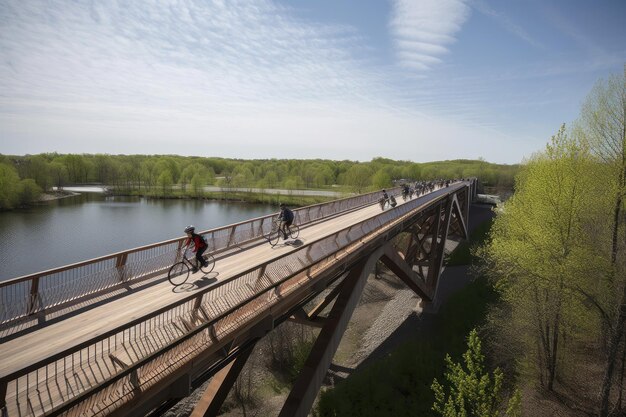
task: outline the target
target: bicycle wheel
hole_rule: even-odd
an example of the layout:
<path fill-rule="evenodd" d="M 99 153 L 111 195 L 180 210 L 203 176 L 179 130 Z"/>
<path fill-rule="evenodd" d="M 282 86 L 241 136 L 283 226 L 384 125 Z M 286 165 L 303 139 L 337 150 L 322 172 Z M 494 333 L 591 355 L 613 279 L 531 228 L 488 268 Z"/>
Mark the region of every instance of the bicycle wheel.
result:
<path fill-rule="evenodd" d="M 275 246 L 278 242 L 280 238 L 280 233 L 278 229 L 273 229 L 266 237 L 271 246 Z"/>
<path fill-rule="evenodd" d="M 215 266 L 215 260 L 213 256 L 214 255 L 209 254 L 205 256 L 205 260 L 207 264 L 207 265 L 201 268 L 200 268 L 202 272 L 206 274 L 211 273 Z"/>
<path fill-rule="evenodd" d="M 176 286 L 184 284 L 187 280 L 190 270 L 188 265 L 183 261 L 176 263 L 169 269 L 168 274 L 168 279 L 172 285 Z"/>
<path fill-rule="evenodd" d="M 291 238 L 293 239 L 297 239 L 299 235 L 299 226 L 295 224 L 291 224 L 293 225 L 289 226 L 289 233 Z"/>

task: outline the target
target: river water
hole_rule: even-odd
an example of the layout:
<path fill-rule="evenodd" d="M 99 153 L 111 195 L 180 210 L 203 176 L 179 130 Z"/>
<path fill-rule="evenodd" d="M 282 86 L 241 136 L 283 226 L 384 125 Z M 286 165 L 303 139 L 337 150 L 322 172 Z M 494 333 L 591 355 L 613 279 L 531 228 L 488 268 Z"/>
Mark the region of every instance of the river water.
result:
<path fill-rule="evenodd" d="M 277 207 L 269 205 L 214 201 L 186 200 L 159 200 L 136 197 L 120 197 L 106 196 L 100 193 L 86 193 L 80 195 L 53 201 L 27 209 L 0 213 L 0 281 L 73 263 L 161 241 L 184 236 L 183 230 L 187 224 L 194 224 L 198 230 L 205 230 L 277 212 Z"/>

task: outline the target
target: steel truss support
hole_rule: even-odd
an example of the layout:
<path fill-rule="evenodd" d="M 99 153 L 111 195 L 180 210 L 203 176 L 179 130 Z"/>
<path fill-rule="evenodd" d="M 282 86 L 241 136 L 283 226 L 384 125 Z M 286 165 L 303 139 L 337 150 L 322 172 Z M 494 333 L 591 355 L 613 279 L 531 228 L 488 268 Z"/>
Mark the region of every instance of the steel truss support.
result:
<path fill-rule="evenodd" d="M 190 417 L 210 417 L 217 416 L 221 407 L 229 392 L 247 361 L 254 347 L 254 343 L 253 345 L 241 353 L 232 361 L 213 376 L 203 395 L 196 405 Z"/>
<path fill-rule="evenodd" d="M 309 412 L 321 385 L 352 314 L 357 305 L 368 276 L 373 269 L 377 261 L 383 254 L 382 247 L 351 268 L 342 285 L 324 326 L 320 332 L 298 378 L 295 382 L 289 395 L 278 417 L 306 417 Z"/>
<path fill-rule="evenodd" d="M 425 303 L 431 302 L 435 297 L 439 278 L 442 268 L 446 242 L 450 236 L 468 238 L 467 223 L 469 212 L 469 189 L 466 188 L 458 193 L 450 196 L 442 201 L 420 217 L 413 225 L 405 231 L 409 234 L 406 245 L 401 241 L 393 248 L 387 248 L 383 260 L 388 268 L 401 279 L 420 296 Z M 416 283 L 422 284 L 419 289 L 415 287 Z M 406 247 L 405 253 L 401 251 Z"/>
<path fill-rule="evenodd" d="M 428 288 L 423 280 L 411 267 L 407 262 L 405 262 L 403 254 L 395 249 L 393 245 L 390 243 L 384 246 L 384 253 L 381 260 L 389 269 L 423 300 L 432 301 L 433 295 L 432 291 Z"/>

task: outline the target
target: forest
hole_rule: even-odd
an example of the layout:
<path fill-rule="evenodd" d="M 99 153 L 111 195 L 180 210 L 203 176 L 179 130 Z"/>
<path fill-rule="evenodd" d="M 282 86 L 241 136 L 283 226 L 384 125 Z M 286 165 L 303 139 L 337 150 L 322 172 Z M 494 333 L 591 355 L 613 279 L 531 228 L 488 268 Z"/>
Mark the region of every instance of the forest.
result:
<path fill-rule="evenodd" d="M 479 177 L 484 184 L 510 189 L 520 165 L 505 165 L 489 163 L 483 160 L 461 160 L 421 163 L 375 158 L 368 162 L 323 160 L 269 159 L 246 160 L 205 157 L 166 155 L 59 154 L 54 153 L 22 156 L 0 155 L 0 209 L 11 209 L 36 202 L 42 193 L 69 185 L 98 184 L 108 186 L 116 194 L 162 197 L 215 198 L 221 197 L 207 192 L 204 187 L 211 185 L 227 188 L 296 189 L 334 189 L 346 192 L 360 193 L 390 186 L 394 180 L 427 180 L 439 178 Z"/>

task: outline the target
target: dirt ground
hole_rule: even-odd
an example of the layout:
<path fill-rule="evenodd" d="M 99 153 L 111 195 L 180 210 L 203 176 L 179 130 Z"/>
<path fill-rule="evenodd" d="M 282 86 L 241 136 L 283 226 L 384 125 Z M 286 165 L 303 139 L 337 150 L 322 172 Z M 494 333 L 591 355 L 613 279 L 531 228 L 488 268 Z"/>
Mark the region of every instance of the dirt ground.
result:
<path fill-rule="evenodd" d="M 331 364 L 322 390 L 333 385 L 360 367 L 387 354 L 408 338 L 415 335 L 428 336 L 428 329 L 432 322 L 432 316 L 436 311 L 422 311 L 419 305 L 421 300 L 394 275 L 381 268 L 378 275 L 371 274 L 365 287 L 358 306 L 355 310 Z M 265 338 L 258 344 L 241 376 L 252 381 L 255 400 L 254 406 L 248 405 L 245 416 L 277 416 L 280 411 L 289 392 L 288 384 L 277 380 L 266 366 L 269 346 Z M 440 280 L 437 296 L 440 305 L 446 302 L 449 296 L 469 283 L 471 279 L 467 273 L 467 266 L 444 268 Z M 188 416 L 206 388 L 207 382 L 166 413 L 166 417 L 177 417 Z M 490 206 L 473 205 L 470 214 L 470 230 L 493 216 Z M 232 393 L 223 407 L 221 417 L 239 417 L 245 415 L 232 397 Z M 253 372 L 252 376 L 246 372 Z"/>

